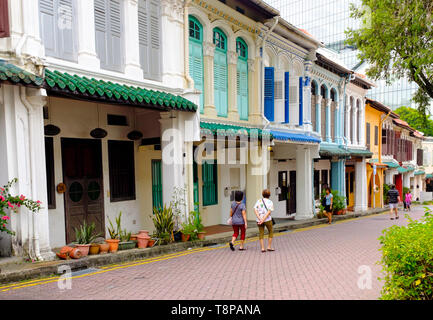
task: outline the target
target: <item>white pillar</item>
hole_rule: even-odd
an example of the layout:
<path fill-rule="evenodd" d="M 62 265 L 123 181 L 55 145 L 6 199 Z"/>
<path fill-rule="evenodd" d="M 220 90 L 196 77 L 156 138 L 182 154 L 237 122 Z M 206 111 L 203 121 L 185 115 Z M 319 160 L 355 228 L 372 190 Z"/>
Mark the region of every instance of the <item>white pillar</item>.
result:
<path fill-rule="evenodd" d="M 359 138 L 358 136 L 359 145 L 364 146 L 365 146 L 365 99 L 360 100 L 362 101 L 360 106 L 359 117 L 358 122 L 359 120 Z M 379 133 L 379 138 L 381 135 L 379 131 Z M 383 128 L 379 128 L 380 131 Z"/>
<path fill-rule="evenodd" d="M 169 205 L 172 199 L 175 186 L 176 187 L 185 188 L 185 179 L 183 170 L 184 162 L 183 155 L 184 151 L 184 134 L 182 126 L 179 123 L 179 116 L 178 112 L 163 112 L 160 114 L 161 136 L 162 164 L 162 185 L 163 203 Z"/>
<path fill-rule="evenodd" d="M 332 142 L 331 131 L 331 124 L 332 120 L 331 115 L 331 105 L 332 101 L 330 98 L 326 98 L 328 99 L 325 99 L 325 124 L 326 128 L 325 133 L 325 138 L 327 142 Z"/>
<path fill-rule="evenodd" d="M 132 78 L 139 80 L 143 78 L 143 72 L 139 63 L 140 59 L 139 52 L 139 35 L 138 12 L 138 4 L 137 0 L 125 0 L 124 3 L 125 20 L 124 27 L 125 31 L 124 35 L 125 59 L 125 75 Z"/>
<path fill-rule="evenodd" d="M 347 144 L 351 144 L 351 107 L 349 101 L 346 101 L 346 106 L 347 106 L 346 110 L 345 119 L 346 123 L 345 124 L 345 133 L 347 140 Z"/>
<path fill-rule="evenodd" d="M 77 1 L 77 9 L 78 31 L 78 63 L 84 67 L 90 69 L 98 69 L 100 66 L 100 61 L 97 56 L 96 49 L 95 28 L 94 9 L 94 0 L 87 0 L 85 1 Z"/>
<path fill-rule="evenodd" d="M 354 106 L 352 111 L 352 124 L 353 122 L 352 133 L 353 139 L 352 143 L 353 145 L 357 145 L 358 144 L 357 131 L 357 120 L 358 122 L 357 116 L 358 110 L 356 106 Z"/>
<path fill-rule="evenodd" d="M 367 180 L 366 161 L 364 157 L 363 160 L 355 163 L 355 179 L 356 183 L 355 188 L 355 198 L 354 211 L 364 211 L 368 209 L 367 186 Z"/>
<path fill-rule="evenodd" d="M 300 145 L 296 147 L 296 214 L 295 219 L 298 220 L 310 219 L 313 218 L 312 197 L 313 197 L 312 190 L 312 163 L 310 147 L 304 145 Z"/>
<path fill-rule="evenodd" d="M 404 173 L 403 176 L 403 187 L 410 188 L 410 177 L 411 175 L 409 171 L 408 173 Z"/>

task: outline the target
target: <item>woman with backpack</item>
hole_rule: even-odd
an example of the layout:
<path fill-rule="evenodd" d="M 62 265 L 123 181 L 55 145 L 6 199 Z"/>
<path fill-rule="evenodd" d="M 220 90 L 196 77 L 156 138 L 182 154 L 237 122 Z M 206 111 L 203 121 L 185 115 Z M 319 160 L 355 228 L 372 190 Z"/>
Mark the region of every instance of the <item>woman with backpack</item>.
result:
<path fill-rule="evenodd" d="M 229 224 L 231 224 L 233 228 L 234 232 L 233 237 L 232 235 L 232 240 L 229 244 L 231 250 L 235 252 L 234 243 L 238 236 L 240 230 L 241 236 L 241 241 L 239 249 L 241 251 L 245 250 L 244 245 L 246 233 L 247 224 L 246 213 L 246 209 L 245 204 L 242 202 L 244 193 L 241 191 L 235 191 L 235 201 L 231 204 Z"/>

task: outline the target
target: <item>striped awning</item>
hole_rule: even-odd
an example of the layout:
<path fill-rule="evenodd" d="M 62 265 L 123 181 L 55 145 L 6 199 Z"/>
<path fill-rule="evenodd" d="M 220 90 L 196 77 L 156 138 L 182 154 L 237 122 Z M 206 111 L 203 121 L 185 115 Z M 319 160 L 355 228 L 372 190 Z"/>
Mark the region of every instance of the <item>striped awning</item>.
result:
<path fill-rule="evenodd" d="M 319 143 L 322 141 L 321 140 L 315 137 L 304 134 L 287 132 L 271 130 L 270 132 L 275 140 L 284 141 L 290 141 L 304 143 Z"/>

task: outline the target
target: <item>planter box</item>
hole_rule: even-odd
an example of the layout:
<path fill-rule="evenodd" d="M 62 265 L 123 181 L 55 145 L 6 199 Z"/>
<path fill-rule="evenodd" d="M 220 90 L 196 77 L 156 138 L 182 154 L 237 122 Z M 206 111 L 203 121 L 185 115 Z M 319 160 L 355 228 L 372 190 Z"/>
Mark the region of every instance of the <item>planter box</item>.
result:
<path fill-rule="evenodd" d="M 118 250 L 120 251 L 121 250 L 125 250 L 134 249 L 136 246 L 136 241 L 129 241 L 125 242 L 119 242 L 119 246 Z"/>

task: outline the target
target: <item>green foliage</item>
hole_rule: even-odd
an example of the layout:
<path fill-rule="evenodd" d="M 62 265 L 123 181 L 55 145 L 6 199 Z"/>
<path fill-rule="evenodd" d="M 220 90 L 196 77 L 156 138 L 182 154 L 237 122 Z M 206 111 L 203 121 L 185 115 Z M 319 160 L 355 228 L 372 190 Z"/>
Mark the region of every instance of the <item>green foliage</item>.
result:
<path fill-rule="evenodd" d="M 182 222 L 182 227 L 181 232 L 186 235 L 190 235 L 192 240 L 195 240 L 199 231 L 200 226 L 198 222 L 197 221 L 197 214 L 195 211 L 191 211 L 189 215 L 188 216 L 187 222 L 183 223 Z M 201 217 L 200 219 L 200 224 L 201 222 Z M 201 231 L 202 231 L 204 227 L 203 227 Z"/>
<path fill-rule="evenodd" d="M 403 194 L 401 198 L 404 200 L 404 196 L 405 198 L 406 193 L 410 191 L 410 189 L 406 187 L 403 187 Z"/>
<path fill-rule="evenodd" d="M 433 136 L 433 120 L 429 116 L 424 118 L 422 114 L 418 110 L 411 108 L 402 106 L 395 110 L 394 112 L 398 114 L 402 120 L 406 121 L 410 126 L 417 130 L 423 132 L 427 136 Z"/>
<path fill-rule="evenodd" d="M 374 79 L 384 79 L 389 83 L 396 79 L 406 76 L 412 81 L 416 82 L 421 89 L 423 93 L 415 95 L 433 98 L 433 57 L 431 53 L 433 49 L 433 2 L 429 0 L 362 0 L 362 7 L 358 8 L 351 6 L 351 17 L 365 23 L 359 28 L 346 30 L 347 39 L 346 43 L 359 49 L 358 58 L 371 66 L 366 73 Z M 414 101 L 419 104 L 419 111 L 425 110 L 425 105 L 420 104 L 420 99 L 415 97 Z"/>
<path fill-rule="evenodd" d="M 131 232 L 127 232 L 127 231 L 125 228 L 124 230 L 120 230 L 119 237 L 121 242 L 126 242 L 130 240 L 131 236 Z"/>
<path fill-rule="evenodd" d="M 346 208 L 346 197 L 339 195 L 339 192 L 336 190 L 332 190 L 331 193 L 333 194 L 333 198 L 332 207 L 334 213 L 335 213 Z"/>
<path fill-rule="evenodd" d="M 173 234 L 175 219 L 171 205 L 167 208 L 165 204 L 163 208 L 156 208 L 155 206 L 153 210 L 155 215 L 151 216 L 155 227 L 155 233 L 156 237 L 161 238 L 165 243 L 174 241 Z"/>
<path fill-rule="evenodd" d="M 198 211 L 193 211 L 189 214 L 191 215 L 191 214 L 195 217 L 194 222 L 195 228 L 197 231 L 197 233 L 203 232 L 204 230 L 204 226 L 202 222 L 202 220 L 201 213 Z"/>
<path fill-rule="evenodd" d="M 384 203 L 387 204 L 389 203 L 388 195 L 388 191 L 391 189 L 390 185 L 386 184 L 383 184 L 383 189 Z"/>
<path fill-rule="evenodd" d="M 76 241 L 77 244 L 90 244 L 94 242 L 97 237 L 101 236 L 101 234 L 96 234 L 95 231 L 96 227 L 94 222 L 91 222 L 93 223 L 88 225 L 85 220 L 81 226 L 77 228 L 73 228 L 75 229 Z"/>
<path fill-rule="evenodd" d="M 406 226 L 399 226 L 395 225 L 383 231 L 383 235 L 379 238 L 381 245 L 382 258 L 381 263 L 385 277 L 381 280 L 385 281 L 382 291 L 381 299 L 386 300 L 433 300 L 433 216 L 431 210 L 425 207 L 425 216 L 418 221 L 413 219 L 406 215 L 410 223 Z"/>
<path fill-rule="evenodd" d="M 16 233 L 8 229 L 7 225 L 10 219 L 10 213 L 8 216 L 8 212 L 13 212 L 18 213 L 19 208 L 22 206 L 26 207 L 29 210 L 34 213 L 37 213 L 41 208 L 41 202 L 28 199 L 23 195 L 17 196 L 19 195 L 14 196 L 10 194 L 10 189 L 19 179 L 15 178 L 2 187 L 0 187 L 0 233 L 5 232 L 12 235 Z"/>
<path fill-rule="evenodd" d="M 121 218 L 122 212 L 120 212 L 118 216 L 115 219 L 116 227 L 114 227 L 111 220 L 109 218 L 109 221 L 110 227 L 108 227 L 108 231 L 111 239 L 120 239 L 121 229 Z"/>

